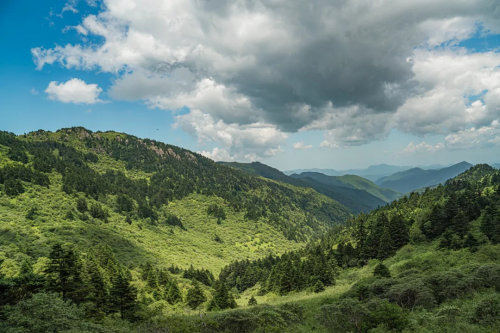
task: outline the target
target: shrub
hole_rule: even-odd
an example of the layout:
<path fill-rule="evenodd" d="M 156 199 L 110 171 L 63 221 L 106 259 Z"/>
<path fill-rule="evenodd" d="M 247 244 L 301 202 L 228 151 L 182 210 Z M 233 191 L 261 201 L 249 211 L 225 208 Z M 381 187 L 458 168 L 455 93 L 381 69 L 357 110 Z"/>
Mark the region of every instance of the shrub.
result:
<path fill-rule="evenodd" d="M 486 326 L 490 326 L 494 325 L 498 323 L 500 318 L 500 295 L 490 295 L 478 303 L 474 310 L 474 316 L 471 322 Z"/>
<path fill-rule="evenodd" d="M 373 274 L 374 276 L 381 277 L 390 278 L 391 276 L 389 269 L 383 263 L 379 263 L 375 268 Z"/>
<path fill-rule="evenodd" d="M 318 316 L 318 321 L 330 332 L 363 332 L 370 327 L 370 312 L 364 304 L 354 299 L 344 299 L 332 304 L 324 305 L 320 308 L 320 313 Z"/>

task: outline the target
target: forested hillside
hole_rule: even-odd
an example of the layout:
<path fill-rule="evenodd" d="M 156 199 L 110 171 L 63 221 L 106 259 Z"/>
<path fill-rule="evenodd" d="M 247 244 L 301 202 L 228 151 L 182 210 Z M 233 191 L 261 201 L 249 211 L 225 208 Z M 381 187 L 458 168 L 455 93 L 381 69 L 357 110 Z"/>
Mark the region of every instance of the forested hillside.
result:
<path fill-rule="evenodd" d="M 354 175 L 332 176 L 328 176 L 321 173 L 313 172 L 302 172 L 304 173 L 291 175 L 291 177 L 299 179 L 310 178 L 327 185 L 337 186 L 363 190 L 388 203 L 400 197 L 401 193 L 388 188 L 382 188 L 369 180 L 359 176 Z"/>
<path fill-rule="evenodd" d="M 433 170 L 424 170 L 420 168 L 413 168 L 405 171 L 399 172 L 389 176 L 380 178 L 376 182 L 376 184 L 382 187 L 389 188 L 404 193 L 408 193 L 414 190 L 437 185 L 456 176 L 471 167 L 472 165 L 466 162 L 463 162 L 444 168 Z"/>
<path fill-rule="evenodd" d="M 349 209 L 351 213 L 368 212 L 390 201 L 377 196 L 377 193 L 372 193 L 365 187 L 357 187 L 342 181 L 332 182 L 323 182 L 323 179 L 318 179 L 306 176 L 302 177 L 297 177 L 296 175 L 288 176 L 276 169 L 259 162 L 246 163 L 228 162 L 220 162 L 220 163 L 246 172 L 253 175 L 283 182 L 296 186 L 310 188 L 335 200 Z M 377 188 L 374 183 L 372 189 Z M 393 189 L 388 191 L 396 193 Z M 336 179 L 335 176 L 330 179 Z"/>
<path fill-rule="evenodd" d="M 176 332 L 373 332 L 499 332 L 500 325 L 500 171 L 486 165 L 478 165 L 437 187 L 403 197 L 368 213 L 349 216 L 345 207 L 311 189 L 253 176 L 216 163 L 183 149 L 114 132 L 94 133 L 81 128 L 71 128 L 52 133 L 39 131 L 19 138 L 6 132 L 0 135 L 0 332 L 137 332 L 141 333 Z"/>

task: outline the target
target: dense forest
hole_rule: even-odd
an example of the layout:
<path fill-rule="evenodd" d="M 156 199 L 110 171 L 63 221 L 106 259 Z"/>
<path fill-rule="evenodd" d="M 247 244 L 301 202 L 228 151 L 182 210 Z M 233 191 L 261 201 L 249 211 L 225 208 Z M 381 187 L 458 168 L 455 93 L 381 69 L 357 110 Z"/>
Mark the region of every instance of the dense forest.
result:
<path fill-rule="evenodd" d="M 199 155 L 177 147 L 114 132 L 93 133 L 80 127 L 53 132 L 40 131 L 21 136 L 0 132 L 0 332 L 409 332 L 498 332 L 500 328 L 500 172 L 487 165 L 478 165 L 437 187 L 408 195 L 370 212 L 352 216 L 346 207 L 314 191 L 271 180 L 266 180 L 216 163 Z M 187 252 L 179 252 L 178 261 L 164 261 L 163 248 L 188 247 L 198 227 L 203 234 L 212 229 L 213 262 L 203 256 L 199 264 L 190 265 Z M 261 251 L 260 239 L 251 243 L 231 242 L 227 234 L 247 225 L 259 228 L 259 238 L 277 232 L 284 238 L 279 249 L 276 237 L 273 251 Z M 222 256 L 226 265 L 217 270 L 214 265 Z M 148 236 L 136 241 L 127 234 Z M 193 224 L 190 215 L 203 222 Z M 163 233 L 170 238 L 153 238 Z"/>

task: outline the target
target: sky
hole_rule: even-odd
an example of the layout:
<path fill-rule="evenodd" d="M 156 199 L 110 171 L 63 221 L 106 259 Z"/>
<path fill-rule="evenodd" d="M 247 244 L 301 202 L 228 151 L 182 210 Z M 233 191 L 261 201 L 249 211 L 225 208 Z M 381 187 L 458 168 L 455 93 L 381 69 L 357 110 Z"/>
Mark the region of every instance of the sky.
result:
<path fill-rule="evenodd" d="M 498 163 L 500 148 L 500 1 L 482 0 L 313 0 L 309 1 L 293 0 L 168 0 L 2 0 L 0 6 L 0 130 L 21 134 L 40 129 L 55 131 L 63 127 L 83 126 L 93 131 L 115 130 L 184 147 L 216 160 L 247 162 L 259 161 L 282 170 L 305 168 L 361 168 L 382 163 L 400 165 L 453 164 L 464 160 L 473 163 Z"/>

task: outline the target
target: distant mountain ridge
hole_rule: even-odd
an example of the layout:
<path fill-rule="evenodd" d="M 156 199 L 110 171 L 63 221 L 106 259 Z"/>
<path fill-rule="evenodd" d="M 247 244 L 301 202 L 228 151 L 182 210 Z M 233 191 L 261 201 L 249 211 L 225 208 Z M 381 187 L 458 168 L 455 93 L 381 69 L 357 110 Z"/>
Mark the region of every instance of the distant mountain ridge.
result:
<path fill-rule="evenodd" d="M 391 189 L 380 187 L 368 179 L 355 175 L 333 176 L 328 176 L 321 173 L 313 172 L 303 172 L 305 173 L 291 175 L 291 177 L 300 179 L 305 178 L 310 178 L 327 185 L 339 186 L 343 187 L 352 188 L 360 190 L 364 190 L 373 195 L 386 202 L 390 202 L 400 197 L 401 194 Z"/>
<path fill-rule="evenodd" d="M 398 172 L 391 175 L 378 179 L 375 183 L 381 187 L 385 188 L 389 188 L 400 192 L 407 193 L 417 189 L 438 185 L 439 184 L 458 175 L 472 167 L 473 165 L 465 161 L 454 165 L 436 170 L 425 170 L 421 168 L 414 168 L 407 170 Z"/>
<path fill-rule="evenodd" d="M 411 169 L 415 167 L 415 166 L 400 166 L 384 164 L 377 165 L 372 165 L 365 169 L 349 169 L 345 170 L 325 169 L 314 168 L 310 169 L 299 169 L 286 171 L 282 172 L 287 175 L 298 174 L 306 172 L 314 172 L 321 173 L 327 176 L 336 176 L 353 175 L 360 176 L 373 182 L 374 182 L 382 177 L 391 175 L 395 173 Z M 430 169 L 436 169 L 446 167 L 442 165 L 434 164 L 436 165 L 424 166 L 416 166 L 425 170 Z"/>
<path fill-rule="evenodd" d="M 228 166 L 259 176 L 270 179 L 287 183 L 296 186 L 313 188 L 318 192 L 335 200 L 348 208 L 353 212 L 366 212 L 393 200 L 398 196 L 395 191 L 389 190 L 382 194 L 383 190 L 379 193 L 376 189 L 378 186 L 364 179 L 360 177 L 355 180 L 347 178 L 336 181 L 332 178 L 330 181 L 326 181 L 322 178 L 321 173 L 313 173 L 309 175 L 302 176 L 288 176 L 279 170 L 258 162 L 249 163 L 227 162 L 218 162 L 221 164 Z M 367 181 L 373 185 L 360 185 Z M 323 175 L 325 178 L 330 176 Z"/>

